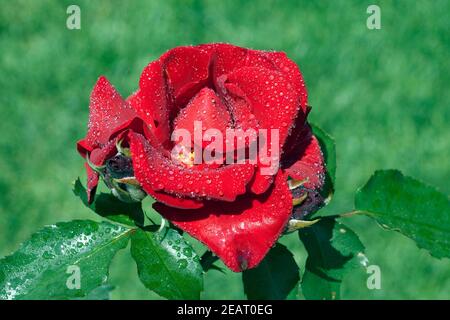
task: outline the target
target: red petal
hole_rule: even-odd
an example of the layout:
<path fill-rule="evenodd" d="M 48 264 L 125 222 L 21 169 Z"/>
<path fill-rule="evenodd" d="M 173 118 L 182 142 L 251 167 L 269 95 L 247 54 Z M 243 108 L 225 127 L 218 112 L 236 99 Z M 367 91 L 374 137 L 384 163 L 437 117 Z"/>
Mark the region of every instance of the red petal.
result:
<path fill-rule="evenodd" d="M 237 69 L 244 67 L 262 67 L 271 70 L 281 71 L 279 65 L 280 58 L 289 60 L 284 53 L 259 50 L 254 50 L 233 45 L 224 43 L 215 43 L 209 44 L 200 45 L 197 47 L 211 54 L 212 63 L 214 72 L 213 73 L 215 79 L 225 74 L 227 74 Z"/>
<path fill-rule="evenodd" d="M 276 241 L 283 230 L 291 214 L 292 208 L 292 197 L 286 182 L 286 177 L 280 170 L 273 186 L 266 194 L 258 196 L 242 196 L 232 203 L 212 202 L 200 210 L 175 210 L 166 206 L 158 204 L 154 205 L 155 209 L 177 226 L 205 244 L 218 256 L 219 256 L 230 269 L 237 272 L 256 267 L 261 261 Z"/>
<path fill-rule="evenodd" d="M 170 114 L 174 112 L 172 109 L 173 107 L 169 100 L 167 87 L 161 62 L 159 60 L 151 63 L 143 70 L 139 83 L 140 89 L 129 98 L 130 103 L 139 115 L 151 128 L 157 138 L 163 145 L 168 146 L 170 139 Z"/>
<path fill-rule="evenodd" d="M 285 142 L 283 149 L 283 156 L 288 158 L 290 157 L 293 152 L 295 155 L 303 143 L 303 138 L 308 135 L 308 130 L 311 130 L 306 122 L 307 117 L 311 109 L 308 105 L 305 114 L 299 114 L 295 120 L 290 133 Z"/>
<path fill-rule="evenodd" d="M 181 110 L 174 122 L 174 129 L 180 129 L 182 128 L 188 130 L 193 138 L 194 132 L 194 121 L 201 121 L 204 130 L 212 128 L 220 130 L 225 137 L 226 130 L 230 122 L 230 114 L 219 98 L 212 89 L 207 88 L 203 88 L 191 101 L 186 107 Z"/>
<path fill-rule="evenodd" d="M 276 66 L 269 55 L 270 51 L 254 50 L 248 50 L 245 66 L 250 67 L 260 67 L 264 68 L 268 70 L 279 71 L 278 67 Z"/>
<path fill-rule="evenodd" d="M 108 159 L 112 157 L 117 153 L 116 144 L 117 138 L 108 142 L 104 147 L 95 149 L 89 154 L 89 159 L 92 164 L 99 166 L 103 165 L 106 159 Z"/>
<path fill-rule="evenodd" d="M 292 84 L 281 72 L 271 71 L 263 68 L 247 67 L 235 71 L 228 75 L 226 84 L 230 83 L 234 84 L 240 88 L 252 105 L 252 109 L 253 113 L 258 120 L 261 128 L 266 129 L 270 129 L 275 128 L 279 129 L 280 146 L 282 146 L 296 117 L 298 112 L 300 96 L 293 89 Z"/>
<path fill-rule="evenodd" d="M 89 157 L 90 162 L 98 166 L 102 166 L 105 160 L 113 156 L 117 151 L 115 146 L 116 138 L 107 143 L 104 147 L 95 149 L 90 152 Z M 87 176 L 87 194 L 88 202 L 91 203 L 94 199 L 99 179 L 99 174 L 92 169 L 86 161 L 85 165 Z"/>
<path fill-rule="evenodd" d="M 77 142 L 77 150 L 82 157 L 85 158 L 87 157 L 85 156 L 93 150 L 93 147 L 85 140 L 87 139 L 82 139 Z"/>
<path fill-rule="evenodd" d="M 304 109 L 307 104 L 307 93 L 303 78 L 296 63 L 289 59 L 284 52 L 253 50 L 228 44 L 220 43 L 201 45 L 198 47 L 212 54 L 213 75 L 215 80 L 216 79 L 237 69 L 244 67 L 262 67 L 271 70 L 282 72 L 291 82 L 296 91 L 301 94 L 301 104 Z"/>
<path fill-rule="evenodd" d="M 253 193 L 258 194 L 262 194 L 267 191 L 273 182 L 274 178 L 270 175 L 262 175 L 260 169 L 258 168 L 255 172 L 254 178 L 250 184 L 250 189 Z"/>
<path fill-rule="evenodd" d="M 226 80 L 226 75 L 218 79 L 218 84 L 222 91 L 222 94 L 227 102 L 230 109 L 232 113 L 234 122 L 236 127 L 245 130 L 250 128 L 255 129 L 259 127 L 259 123 L 255 116 L 253 112 L 252 104 L 251 103 L 243 91 L 236 84 L 230 83 L 224 83 Z"/>
<path fill-rule="evenodd" d="M 211 54 L 196 47 L 178 47 L 168 51 L 160 58 L 167 76 L 168 82 L 171 88 L 177 106 L 184 106 L 201 88 L 205 86 L 209 79 L 209 67 L 211 58 Z"/>
<path fill-rule="evenodd" d="M 216 80 L 221 76 L 230 72 L 237 68 L 245 66 L 248 49 L 228 44 L 216 43 L 218 44 L 212 44 L 200 45 L 199 47 L 206 51 L 210 52 L 212 61 L 213 69 L 213 78 Z"/>
<path fill-rule="evenodd" d="M 258 121 L 260 129 L 279 129 L 279 151 L 281 152 L 285 141 L 299 112 L 300 102 L 300 94 L 295 90 L 292 83 L 283 73 L 262 68 L 246 67 L 237 70 L 228 75 L 225 86 L 232 95 L 240 95 L 248 102 L 247 107 L 251 106 L 252 111 L 244 110 L 248 114 L 253 114 Z M 271 180 L 261 174 L 261 164 L 250 189 L 257 194 L 264 192 L 271 185 Z M 270 134 L 266 143 L 270 145 Z M 241 94 L 238 89 L 242 90 Z"/>
<path fill-rule="evenodd" d="M 265 52 L 266 56 L 271 59 L 273 63 L 279 71 L 283 73 L 288 80 L 292 85 L 294 89 L 300 96 L 300 103 L 303 113 L 307 114 L 308 110 L 307 109 L 307 91 L 305 83 L 302 75 L 297 65 L 294 61 L 290 60 L 284 52 Z"/>
<path fill-rule="evenodd" d="M 165 157 L 147 142 L 143 136 L 135 133 L 130 133 L 130 149 L 132 154 L 134 171 L 137 179 L 148 193 L 162 190 L 167 193 L 183 197 L 220 199 L 226 201 L 234 201 L 237 195 L 245 193 L 247 184 L 252 178 L 254 171 L 254 166 L 249 164 L 235 164 L 213 169 L 198 170 L 177 165 L 169 159 Z"/>
<path fill-rule="evenodd" d="M 222 90 L 234 117 L 234 120 L 236 127 L 246 130 L 251 128 L 254 129 L 260 128 L 260 124 L 259 122 L 253 113 L 252 105 L 241 88 L 232 83 L 224 83 L 226 80 L 226 75 L 218 79 L 218 83 Z M 256 171 L 253 179 L 250 183 L 250 190 L 256 194 L 261 194 L 267 191 L 267 190 L 271 185 L 274 177 L 266 175 L 262 175 L 259 167 Z M 260 166 L 259 161 L 257 166 Z"/>
<path fill-rule="evenodd" d="M 150 188 L 144 190 L 157 201 L 166 205 L 173 208 L 184 209 L 198 209 L 204 206 L 203 202 L 198 200 L 187 198 L 180 198 L 173 195 L 155 191 Z"/>
<path fill-rule="evenodd" d="M 125 123 L 133 119 L 136 115 L 134 111 L 122 98 L 116 90 L 105 77 L 100 77 L 95 85 L 90 98 L 90 111 L 88 129 L 88 133 L 86 137 L 85 142 L 93 148 L 101 146 L 107 143 L 112 135 Z"/>
<path fill-rule="evenodd" d="M 138 90 L 135 92 L 127 98 L 126 102 L 134 109 L 139 117 L 153 130 L 155 129 L 155 122 L 152 116 L 153 112 L 151 114 L 149 109 L 152 109 L 147 106 L 143 100 L 144 96 L 140 91 L 141 90 Z"/>
<path fill-rule="evenodd" d="M 93 170 L 92 169 L 86 162 L 85 164 L 86 171 L 87 177 L 87 191 L 86 189 L 88 203 L 90 204 L 93 202 L 95 195 L 99 179 L 99 174 Z"/>
<path fill-rule="evenodd" d="M 308 181 L 303 185 L 307 188 L 318 190 L 323 186 L 325 177 L 325 169 L 323 155 L 317 138 L 313 135 L 309 126 L 305 126 L 302 131 L 303 135 L 297 147 L 290 156 L 290 159 L 287 159 L 288 163 L 284 165 L 286 173 L 292 178 L 301 181 L 306 180 Z"/>

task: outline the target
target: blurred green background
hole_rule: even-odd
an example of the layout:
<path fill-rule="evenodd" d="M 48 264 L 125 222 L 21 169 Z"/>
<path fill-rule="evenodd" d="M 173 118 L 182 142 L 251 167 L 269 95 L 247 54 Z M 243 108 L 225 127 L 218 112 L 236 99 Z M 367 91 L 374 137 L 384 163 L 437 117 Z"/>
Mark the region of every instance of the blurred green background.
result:
<path fill-rule="evenodd" d="M 9 254 L 34 232 L 47 224 L 72 219 L 97 218 L 71 193 L 71 182 L 78 176 L 84 176 L 83 162 L 75 150 L 75 141 L 85 135 L 90 91 L 99 75 L 106 75 L 125 97 L 137 88 L 139 75 L 146 64 L 170 48 L 181 45 L 215 42 L 227 42 L 246 47 L 284 51 L 299 64 L 306 81 L 313 110 L 310 119 L 335 137 L 338 151 L 337 191 L 329 212 L 346 212 L 353 209 L 353 192 L 366 181 L 375 169 L 395 168 L 435 185 L 446 194 L 450 194 L 450 1 L 320 1 L 200 1 L 61 1 L 0 1 L 0 89 L 0 256 Z M 365 244 L 370 262 L 380 266 L 382 273 L 382 290 L 367 290 L 364 270 L 348 275 L 343 284 L 343 298 L 370 299 L 387 299 L 450 298 L 450 259 L 436 260 L 401 235 L 383 230 L 368 218 L 356 217 L 345 221 L 356 230 Z M 117 299 L 152 298 L 158 297 L 144 288 L 137 278 L 135 264 L 125 249 L 113 261 L 110 282 L 117 287 L 112 296 Z M 244 298 L 240 275 L 229 272 L 225 275 L 212 271 L 206 277 L 204 298 Z M 376 3 L 381 7 L 382 30 L 367 30 L 366 23 L 368 5 Z M 81 30 L 68 30 L 66 9 L 72 3 L 81 7 Z M 305 252 L 294 234 L 282 239 L 297 253 L 296 259 L 303 270 Z"/>

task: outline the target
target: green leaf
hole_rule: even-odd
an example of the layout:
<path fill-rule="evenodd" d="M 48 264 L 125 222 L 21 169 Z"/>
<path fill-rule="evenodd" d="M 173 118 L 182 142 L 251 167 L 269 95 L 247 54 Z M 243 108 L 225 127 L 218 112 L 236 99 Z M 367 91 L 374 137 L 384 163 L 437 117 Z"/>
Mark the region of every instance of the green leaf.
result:
<path fill-rule="evenodd" d="M 131 253 L 137 265 L 138 273 L 141 281 L 147 288 L 168 299 L 200 299 L 200 293 L 203 289 L 203 273 L 199 257 L 192 248 L 177 231 L 167 227 L 162 233 L 154 233 L 138 229 L 132 236 L 131 249 Z"/>
<path fill-rule="evenodd" d="M 299 237 L 304 244 L 308 254 L 308 256 L 301 286 L 302 292 L 306 299 L 326 299 L 328 300 L 340 298 L 340 285 L 346 272 L 359 265 L 361 265 L 365 256 L 363 255 L 364 247 L 355 233 L 345 225 L 336 221 L 332 218 L 323 218 L 317 223 L 307 228 L 299 230 Z"/>
<path fill-rule="evenodd" d="M 130 203 L 122 202 L 111 194 L 103 193 L 96 195 L 95 199 L 92 204 L 88 204 L 86 191 L 79 178 L 74 183 L 73 191 L 75 195 L 79 197 L 86 206 L 99 215 L 112 221 L 131 226 L 136 226 L 134 225 L 142 226 L 144 223 L 144 215 L 141 203 Z"/>
<path fill-rule="evenodd" d="M 397 170 L 388 170 L 384 171 L 376 171 L 366 184 L 356 193 L 355 204 L 355 209 L 374 218 L 384 227 L 397 231 L 414 240 L 420 248 L 426 249 L 434 256 L 438 258 L 445 257 L 450 257 L 450 203 L 449 198 L 432 187 L 410 177 L 405 176 Z"/>
<path fill-rule="evenodd" d="M 35 234 L 18 249 L 15 253 L 0 260 L 0 299 L 67 299 L 79 297 L 84 297 L 93 290 L 106 282 L 110 263 L 117 251 L 124 248 L 128 242 L 130 229 L 107 222 L 99 223 L 87 220 L 75 220 L 75 221 L 59 223 L 55 225 L 46 227 Z M 80 276 L 79 289 L 75 279 Z"/>
<path fill-rule="evenodd" d="M 315 125 L 311 125 L 312 130 L 314 134 L 318 140 L 323 154 L 326 167 L 327 171 L 325 179 L 325 184 L 321 192 L 322 196 L 325 198 L 327 203 L 330 201 L 334 193 L 335 180 L 336 170 L 336 149 L 334 139 L 326 132 Z"/>
<path fill-rule="evenodd" d="M 262 262 L 256 268 L 244 271 L 242 274 L 244 289 L 248 299 L 255 300 L 263 299 L 264 300 L 283 300 L 287 298 L 294 298 L 298 290 L 299 274 L 299 269 L 294 259 L 292 254 L 284 245 L 277 243 L 275 247 L 271 249 Z"/>

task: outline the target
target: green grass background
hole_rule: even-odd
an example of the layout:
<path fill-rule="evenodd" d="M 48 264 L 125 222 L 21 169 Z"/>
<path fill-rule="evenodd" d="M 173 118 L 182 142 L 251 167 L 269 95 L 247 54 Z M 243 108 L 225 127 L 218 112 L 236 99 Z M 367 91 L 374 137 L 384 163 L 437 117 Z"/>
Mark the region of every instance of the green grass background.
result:
<path fill-rule="evenodd" d="M 299 65 L 306 80 L 313 109 L 310 119 L 336 137 L 338 154 L 337 191 L 329 212 L 344 212 L 353 209 L 353 192 L 366 181 L 375 169 L 397 168 L 408 174 L 435 185 L 446 194 L 450 194 L 450 31 L 450 1 L 319 1 L 186 1 L 38 1 L 0 1 L 0 255 L 6 255 L 42 226 L 59 221 L 88 218 L 97 219 L 71 193 L 71 183 L 77 176 L 84 176 L 83 162 L 75 150 L 75 141 L 85 135 L 90 91 L 99 75 L 106 75 L 125 97 L 136 89 L 140 73 L 146 64 L 174 46 L 212 42 L 227 42 L 247 47 L 284 51 Z M 382 272 L 382 290 L 366 289 L 366 274 L 362 271 L 347 275 L 343 285 L 343 298 L 386 299 L 450 298 L 450 259 L 436 260 L 401 235 L 383 230 L 370 220 L 362 217 L 345 220 L 360 234 L 371 263 L 379 265 Z M 117 287 L 112 298 L 121 299 L 158 297 L 145 289 L 136 277 L 136 268 L 128 252 L 123 250 L 113 261 L 110 282 Z M 240 275 L 229 272 L 225 275 L 212 271 L 206 277 L 204 298 L 244 298 Z M 67 30 L 66 25 L 66 9 L 69 4 L 78 4 L 81 9 L 81 30 Z M 367 6 L 375 3 L 381 7 L 382 30 L 366 29 Z M 302 269 L 306 255 L 295 235 L 282 239 L 294 252 Z"/>

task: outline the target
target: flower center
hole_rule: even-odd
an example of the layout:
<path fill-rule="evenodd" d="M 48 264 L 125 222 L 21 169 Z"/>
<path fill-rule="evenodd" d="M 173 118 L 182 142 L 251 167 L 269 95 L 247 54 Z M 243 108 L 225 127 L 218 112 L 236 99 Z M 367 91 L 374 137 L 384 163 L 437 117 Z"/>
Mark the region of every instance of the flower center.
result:
<path fill-rule="evenodd" d="M 194 166 L 194 164 L 195 154 L 193 150 L 189 151 L 185 146 L 181 145 L 177 151 L 177 155 L 176 160 L 186 166 L 190 168 Z"/>

